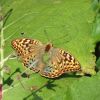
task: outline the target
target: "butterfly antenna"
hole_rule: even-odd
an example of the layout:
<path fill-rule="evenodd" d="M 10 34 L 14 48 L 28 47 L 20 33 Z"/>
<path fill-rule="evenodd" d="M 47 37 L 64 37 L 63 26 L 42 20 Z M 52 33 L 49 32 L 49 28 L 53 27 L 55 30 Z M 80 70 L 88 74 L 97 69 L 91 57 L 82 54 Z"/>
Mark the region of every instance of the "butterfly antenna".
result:
<path fill-rule="evenodd" d="M 46 37 L 49 42 L 54 43 L 54 41 L 56 41 L 62 38 L 65 38 L 69 35 L 67 34 L 66 34 L 55 39 L 51 40 L 50 41 L 48 34 L 47 36 L 47 32 L 45 28 L 44 33 Z M 69 42 L 68 39 L 67 42 Z M 58 44 L 59 44 L 59 43 L 58 42 Z"/>
<path fill-rule="evenodd" d="M 64 35 L 59 37 L 52 40 L 53 42 L 62 38 L 65 38 L 69 35 L 67 34 Z"/>
<path fill-rule="evenodd" d="M 46 29 L 44 29 L 44 33 L 48 41 L 50 41 L 49 36 L 48 37 Z"/>
<path fill-rule="evenodd" d="M 65 38 L 69 35 L 67 34 L 66 34 L 53 40 L 53 42 L 55 42 L 60 39 L 60 40 L 63 39 L 63 42 L 59 42 L 59 41 L 56 43 L 53 44 L 57 45 L 64 44 L 70 42 L 68 39 Z M 66 39 L 66 40 L 65 41 L 65 39 Z"/>

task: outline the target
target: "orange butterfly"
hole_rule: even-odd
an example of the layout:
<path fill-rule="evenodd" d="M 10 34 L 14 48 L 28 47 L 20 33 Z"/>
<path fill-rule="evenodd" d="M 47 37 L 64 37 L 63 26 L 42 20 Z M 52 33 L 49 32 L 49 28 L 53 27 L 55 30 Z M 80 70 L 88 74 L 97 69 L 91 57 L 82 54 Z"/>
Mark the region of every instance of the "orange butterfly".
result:
<path fill-rule="evenodd" d="M 29 67 L 35 72 L 39 72 L 40 75 L 41 73 L 41 75 L 49 78 L 53 78 L 58 77 L 64 73 L 72 72 L 76 72 L 81 70 L 80 63 L 69 53 L 63 50 L 58 48 L 54 48 L 52 44 L 48 43 L 50 44 L 42 44 L 40 41 L 36 40 L 35 40 L 24 38 L 20 39 L 16 39 L 12 41 L 12 45 L 15 50 L 17 54 L 21 59 L 23 64 L 25 65 L 23 66 Z"/>

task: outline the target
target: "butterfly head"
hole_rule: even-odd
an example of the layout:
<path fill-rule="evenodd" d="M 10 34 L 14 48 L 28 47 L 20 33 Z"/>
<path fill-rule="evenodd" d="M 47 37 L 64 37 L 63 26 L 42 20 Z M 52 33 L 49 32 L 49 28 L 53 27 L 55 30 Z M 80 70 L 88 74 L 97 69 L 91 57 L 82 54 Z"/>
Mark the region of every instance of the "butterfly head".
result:
<path fill-rule="evenodd" d="M 53 46 L 53 44 L 49 43 L 47 44 L 46 44 L 45 48 L 45 52 L 49 52 Z"/>

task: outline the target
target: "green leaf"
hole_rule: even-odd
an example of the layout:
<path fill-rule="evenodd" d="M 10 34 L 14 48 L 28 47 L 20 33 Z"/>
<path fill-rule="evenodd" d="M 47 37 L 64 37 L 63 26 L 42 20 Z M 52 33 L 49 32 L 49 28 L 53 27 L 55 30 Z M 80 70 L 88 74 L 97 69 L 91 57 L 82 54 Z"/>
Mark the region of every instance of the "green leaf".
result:
<path fill-rule="evenodd" d="M 100 68 L 100 57 L 99 57 L 96 63 L 96 65 L 98 68 L 99 70 Z"/>
<path fill-rule="evenodd" d="M 12 47 L 11 46 L 11 42 L 13 39 L 27 37 L 25 38 L 37 39 L 44 43 L 50 42 L 54 44 L 54 47 L 61 48 L 69 52 L 80 62 L 83 72 L 86 73 L 93 75 L 95 74 L 95 56 L 91 53 L 94 52 L 94 40 L 92 36 L 92 24 L 94 20 L 94 13 L 92 9 L 92 3 L 91 1 L 83 0 L 27 0 L 23 0 L 17 1 L 19 0 L 10 1 L 6 0 L 2 7 L 4 12 L 4 13 L 8 11 L 8 9 L 13 9 L 11 16 L 8 19 L 4 27 L 4 37 L 7 39 L 10 35 L 13 36 L 6 41 L 5 40 L 5 45 L 4 49 L 5 57 L 12 53 L 13 51 Z M 19 72 L 24 70 L 24 68 L 22 64 L 16 60 L 9 60 L 4 64 L 9 66 L 10 67 L 12 72 L 10 76 L 5 74 L 4 76 L 3 99 L 6 100 L 21 100 L 25 99 L 30 100 L 63 100 L 87 100 L 89 99 L 94 100 L 94 98 L 96 98 L 95 100 L 99 100 L 100 96 L 98 95 L 100 91 L 96 91 L 96 86 L 98 90 L 100 89 L 100 85 L 98 85 L 99 81 L 100 81 L 99 78 L 100 74 L 99 73 L 95 76 L 91 77 L 85 77 L 78 78 L 77 76 L 71 75 L 66 75 L 68 74 L 63 75 L 59 78 L 51 80 L 41 76 L 37 73 L 38 74 L 33 74 L 29 79 L 25 78 L 22 78 L 21 81 L 24 85 L 27 88 L 32 86 L 37 86 L 38 88 L 37 90 L 33 92 L 33 94 L 28 90 L 26 90 L 22 87 L 20 82 L 16 79 L 16 77 L 18 73 L 15 69 L 19 68 Z M 11 79 L 11 82 L 7 81 Z M 9 83 L 11 83 L 10 87 Z"/>
<path fill-rule="evenodd" d="M 94 42 L 96 42 L 100 41 L 100 14 L 97 14 L 94 25 L 93 24 L 94 28 L 93 26 L 93 30 L 92 34 L 94 38 Z"/>
<path fill-rule="evenodd" d="M 94 0 L 93 3 L 93 7 L 96 15 L 94 21 L 93 28 L 92 35 L 94 39 L 94 42 L 96 42 L 100 41 L 100 2 L 98 0 Z"/>

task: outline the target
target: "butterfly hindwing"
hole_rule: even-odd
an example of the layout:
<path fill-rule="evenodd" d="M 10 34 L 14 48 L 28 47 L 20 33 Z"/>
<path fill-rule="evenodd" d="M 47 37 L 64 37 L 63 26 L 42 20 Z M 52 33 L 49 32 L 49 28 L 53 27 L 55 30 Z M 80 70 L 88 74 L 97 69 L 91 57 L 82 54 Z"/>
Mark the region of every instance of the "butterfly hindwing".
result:
<path fill-rule="evenodd" d="M 52 55 L 50 60 L 48 64 L 48 65 L 45 66 L 43 70 L 43 71 L 40 72 L 41 75 L 49 78 L 53 78 L 58 77 L 64 73 L 71 72 L 75 72 L 80 71 L 80 65 L 78 61 L 72 56 L 68 53 L 61 49 L 56 49 L 54 48 L 51 55 Z"/>

